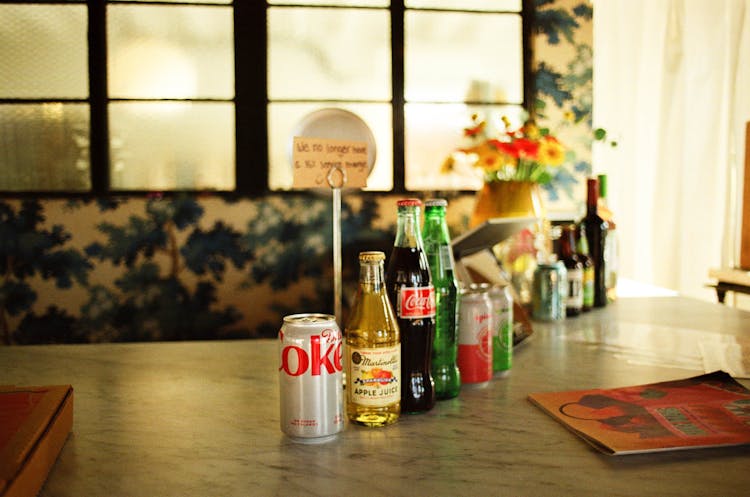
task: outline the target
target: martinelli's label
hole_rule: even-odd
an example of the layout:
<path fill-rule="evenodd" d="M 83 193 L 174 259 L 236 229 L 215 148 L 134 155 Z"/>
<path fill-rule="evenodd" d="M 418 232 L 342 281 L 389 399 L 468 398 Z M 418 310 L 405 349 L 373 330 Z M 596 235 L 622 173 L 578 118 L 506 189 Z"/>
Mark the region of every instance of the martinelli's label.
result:
<path fill-rule="evenodd" d="M 398 317 L 408 319 L 417 319 L 434 317 L 436 313 L 436 301 L 434 287 L 431 285 L 422 287 L 412 287 L 402 286 L 399 292 L 397 311 Z"/>
<path fill-rule="evenodd" d="M 390 405 L 400 400 L 401 394 L 400 381 L 401 377 L 400 358 L 400 344 L 392 347 L 370 348 L 355 348 L 349 347 L 349 353 L 350 369 L 347 381 L 351 390 L 350 401 L 360 405 L 377 407 Z"/>

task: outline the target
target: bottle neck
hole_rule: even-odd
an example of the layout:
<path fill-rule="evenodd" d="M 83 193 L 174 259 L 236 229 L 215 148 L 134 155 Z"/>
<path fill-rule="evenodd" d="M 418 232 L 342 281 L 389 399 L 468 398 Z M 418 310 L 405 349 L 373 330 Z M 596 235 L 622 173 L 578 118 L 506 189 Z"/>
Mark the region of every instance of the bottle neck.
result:
<path fill-rule="evenodd" d="M 440 242 L 449 243 L 449 236 L 445 216 L 445 212 L 444 208 L 438 207 L 428 207 L 425 212 L 425 225 L 423 233 L 425 233 L 425 240 L 428 232 L 433 237 L 439 239 Z"/>
<path fill-rule="evenodd" d="M 395 237 L 394 246 L 399 247 L 418 247 L 422 246 L 419 222 L 419 208 L 415 206 L 398 207 L 397 230 L 396 239 Z"/>
<path fill-rule="evenodd" d="M 596 215 L 597 211 L 598 197 L 598 181 L 594 179 L 588 179 L 587 182 L 587 215 Z"/>
<path fill-rule="evenodd" d="M 575 255 L 575 234 L 573 230 L 569 229 L 564 229 L 561 236 L 560 241 L 560 255 L 564 258 L 569 258 Z"/>
<path fill-rule="evenodd" d="M 374 263 L 361 263 L 360 268 L 359 283 L 361 288 L 368 293 L 380 293 L 384 288 L 384 266 L 383 262 L 378 262 Z"/>

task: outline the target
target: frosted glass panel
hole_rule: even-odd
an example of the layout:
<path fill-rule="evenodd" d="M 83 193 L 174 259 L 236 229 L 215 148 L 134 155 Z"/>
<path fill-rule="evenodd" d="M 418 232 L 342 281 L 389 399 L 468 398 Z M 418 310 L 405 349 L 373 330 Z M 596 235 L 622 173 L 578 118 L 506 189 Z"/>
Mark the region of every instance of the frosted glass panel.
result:
<path fill-rule="evenodd" d="M 165 102 L 141 103 L 128 102 L 110 104 L 110 134 L 111 180 L 113 188 L 130 190 L 203 189 L 229 190 L 235 187 L 234 165 L 235 161 L 235 131 L 234 108 L 231 103 L 199 103 Z"/>
<path fill-rule="evenodd" d="M 89 136 L 89 107 L 85 104 L 50 103 L 46 104 L 16 104 L 0 105 L 0 190 L 9 191 L 60 190 L 73 191 L 86 191 L 90 189 Z"/>
<path fill-rule="evenodd" d="M 463 130 L 472 124 L 471 115 L 475 113 L 485 117 L 494 129 L 503 131 L 502 116 L 507 116 L 515 126 L 521 125 L 525 112 L 521 106 L 469 106 L 461 104 L 407 104 L 405 108 L 405 180 L 406 188 L 412 190 L 426 190 L 479 189 L 482 184 L 481 176 L 470 164 L 457 162 L 455 171 L 449 174 L 440 173 L 441 166 L 447 157 L 458 148 L 470 146 L 472 142 L 463 137 Z"/>
<path fill-rule="evenodd" d="M 391 77 L 390 24 L 388 11 L 354 9 L 296 8 L 270 8 L 269 13 L 269 42 L 268 57 L 269 95 L 271 99 L 286 99 L 389 100 L 391 96 Z"/>
<path fill-rule="evenodd" d="M 483 14 L 407 11 L 405 19 L 405 93 L 407 101 L 436 102 L 458 102 L 521 103 L 523 98 L 523 81 L 521 16 L 514 14 Z"/>
<path fill-rule="evenodd" d="M 478 11 L 504 11 L 521 12 L 521 0 L 405 0 L 405 6 L 408 8 L 427 8 L 450 9 L 456 9 Z"/>
<path fill-rule="evenodd" d="M 388 7 L 390 4 L 390 0 L 295 0 L 271 0 L 267 3 L 274 5 L 315 5 L 338 6 L 358 6 L 381 7 Z"/>
<path fill-rule="evenodd" d="M 232 0 L 189 0 L 190 3 L 199 4 L 228 4 L 232 3 Z M 160 2 L 167 3 L 185 3 L 185 0 L 159 0 Z M 151 2 L 154 0 L 128 0 L 135 2 Z M 109 0 L 113 3 L 117 3 L 115 1 Z"/>
<path fill-rule="evenodd" d="M 230 99 L 234 97 L 234 71 L 233 16 L 231 7 L 215 7 L 154 6 L 112 5 L 108 7 L 108 48 L 109 64 L 108 68 L 110 97 L 117 98 L 220 98 Z"/>
<path fill-rule="evenodd" d="M 307 114 L 320 109 L 331 107 L 331 105 L 319 104 L 278 103 L 269 105 L 269 187 L 274 190 L 290 189 L 292 185 L 292 165 L 290 161 L 290 143 L 295 127 Z M 372 131 L 376 144 L 376 159 L 374 168 L 368 179 L 367 190 L 390 190 L 393 185 L 393 167 L 392 112 L 390 104 L 375 104 L 359 103 L 341 104 L 337 103 L 336 107 L 353 112 L 365 121 Z"/>
<path fill-rule="evenodd" d="M 86 5 L 0 5 L 0 98 L 79 98 L 84 99 L 88 97 L 87 27 Z"/>

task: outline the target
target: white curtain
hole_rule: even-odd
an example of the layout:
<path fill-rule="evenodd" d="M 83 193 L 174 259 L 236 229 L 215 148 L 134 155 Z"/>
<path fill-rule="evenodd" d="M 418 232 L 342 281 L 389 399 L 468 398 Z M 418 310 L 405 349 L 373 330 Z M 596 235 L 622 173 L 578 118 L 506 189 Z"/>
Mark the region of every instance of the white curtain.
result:
<path fill-rule="evenodd" d="M 604 127 L 619 143 L 615 149 L 596 144 L 593 151 L 594 172 L 609 174 L 609 203 L 616 216 L 620 250 L 620 277 L 677 290 L 681 294 L 715 301 L 715 294 L 707 288 L 709 268 L 733 266 L 738 260 L 745 131 L 745 123 L 750 120 L 750 0 L 599 0 L 594 2 L 594 127 Z"/>

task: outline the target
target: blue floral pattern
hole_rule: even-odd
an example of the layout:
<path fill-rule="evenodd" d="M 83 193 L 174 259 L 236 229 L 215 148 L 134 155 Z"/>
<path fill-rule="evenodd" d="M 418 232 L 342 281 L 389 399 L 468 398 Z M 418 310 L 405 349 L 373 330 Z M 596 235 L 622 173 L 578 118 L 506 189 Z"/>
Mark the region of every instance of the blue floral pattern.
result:
<path fill-rule="evenodd" d="M 82 200 L 0 200 L 0 343 L 12 344 L 204 339 L 275 336 L 283 315 L 295 312 L 332 312 L 331 236 L 332 220 L 330 198 L 315 195 L 288 194 L 233 201 L 192 196 Z M 575 48 L 575 57 L 560 67 L 543 53 L 536 53 L 536 109 L 539 116 L 551 115 L 552 105 L 571 113 L 583 137 L 591 134 L 591 46 L 576 36 L 582 22 L 591 19 L 591 8 L 583 2 L 536 0 L 535 37 L 551 45 L 568 44 Z M 357 276 L 357 253 L 362 250 L 390 250 L 395 220 L 383 214 L 386 203 L 395 203 L 395 196 L 346 195 L 342 208 L 342 238 L 346 302 Z M 577 159 L 572 172 L 556 178 L 561 191 L 569 191 L 592 167 L 586 160 Z M 240 221 L 228 217 L 227 211 L 242 212 Z"/>

